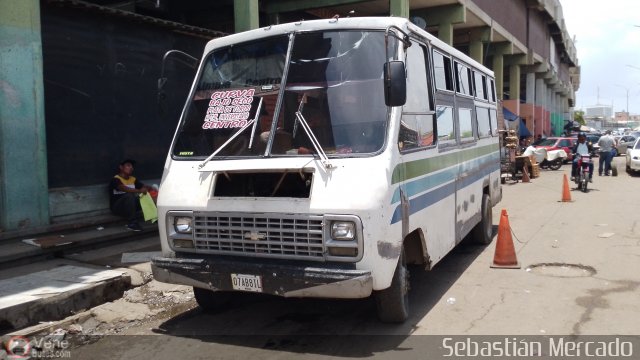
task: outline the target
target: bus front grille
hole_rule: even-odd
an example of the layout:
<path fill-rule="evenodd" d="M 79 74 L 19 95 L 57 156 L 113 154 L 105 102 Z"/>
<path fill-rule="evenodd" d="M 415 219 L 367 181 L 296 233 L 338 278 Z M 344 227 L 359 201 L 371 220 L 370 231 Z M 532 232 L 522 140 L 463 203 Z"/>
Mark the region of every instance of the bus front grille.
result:
<path fill-rule="evenodd" d="M 323 217 L 318 215 L 225 213 L 194 212 L 194 234 L 196 251 L 206 253 L 287 259 L 324 260 L 323 231 Z"/>

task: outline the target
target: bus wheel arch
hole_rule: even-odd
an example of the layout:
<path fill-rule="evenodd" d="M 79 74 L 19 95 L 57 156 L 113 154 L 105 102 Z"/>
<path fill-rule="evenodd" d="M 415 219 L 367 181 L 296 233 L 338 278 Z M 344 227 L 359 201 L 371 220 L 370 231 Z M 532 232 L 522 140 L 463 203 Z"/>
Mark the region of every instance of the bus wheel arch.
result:
<path fill-rule="evenodd" d="M 426 238 L 422 228 L 418 228 L 407 234 L 403 243 L 406 259 L 406 263 L 409 264 L 424 265 L 425 270 L 430 270 L 432 264 L 426 244 Z"/>

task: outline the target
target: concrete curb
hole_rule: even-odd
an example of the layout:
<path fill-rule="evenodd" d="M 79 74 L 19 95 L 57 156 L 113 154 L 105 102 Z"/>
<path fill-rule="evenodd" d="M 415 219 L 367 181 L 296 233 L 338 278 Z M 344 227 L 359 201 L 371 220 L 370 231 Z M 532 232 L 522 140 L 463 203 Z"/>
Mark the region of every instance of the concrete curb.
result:
<path fill-rule="evenodd" d="M 116 290 L 109 292 L 109 296 L 103 296 L 103 292 L 98 289 L 89 290 L 85 289 L 85 295 L 93 298 L 89 305 L 80 301 L 72 302 L 77 305 L 86 305 L 79 310 L 71 311 L 67 315 L 59 314 L 59 317 L 45 321 L 38 320 L 37 324 L 11 331 L 4 335 L 29 337 L 44 334 L 50 334 L 60 328 L 65 329 L 74 324 L 80 324 L 95 316 L 90 310 L 100 306 L 108 302 L 113 302 L 123 298 L 126 291 L 142 286 L 152 281 L 150 270 L 144 270 L 149 264 L 135 264 L 130 268 L 115 268 L 114 271 L 122 271 L 123 275 L 121 278 L 112 280 L 110 284 L 95 284 L 106 289 Z M 118 285 L 113 283 L 117 280 L 123 283 Z M 52 298 L 51 302 L 56 302 Z"/>
<path fill-rule="evenodd" d="M 92 248 L 105 243 L 114 243 L 120 241 L 127 241 L 152 235 L 159 233 L 158 232 L 157 226 L 145 226 L 142 231 L 138 232 L 127 231 L 124 227 L 116 226 L 118 227 L 107 228 L 99 232 L 92 228 L 86 231 L 68 235 L 64 238 L 69 240 L 72 243 L 48 248 L 38 248 L 23 244 L 18 240 L 14 240 L 16 247 L 20 246 L 20 250 L 12 251 L 0 252 L 0 270 L 27 264 L 31 263 L 35 260 L 40 260 L 54 257 L 69 253 Z"/>
<path fill-rule="evenodd" d="M 41 298 L 0 309 L 0 319 L 3 319 L 2 327 L 9 327 L 13 329 L 18 329 L 37 324 L 44 321 L 57 321 L 63 319 L 80 311 L 86 310 L 109 301 L 113 301 L 122 297 L 123 293 L 131 287 L 131 277 L 127 273 L 121 276 L 91 284 L 80 289 L 68 291 L 58 294 Z M 9 329 L 12 334 L 17 333 Z"/>

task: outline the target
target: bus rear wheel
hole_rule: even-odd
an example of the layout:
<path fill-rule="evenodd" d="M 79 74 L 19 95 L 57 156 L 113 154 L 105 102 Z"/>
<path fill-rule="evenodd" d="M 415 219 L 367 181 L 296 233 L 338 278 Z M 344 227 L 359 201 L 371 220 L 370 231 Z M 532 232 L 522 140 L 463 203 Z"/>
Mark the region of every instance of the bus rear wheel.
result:
<path fill-rule="evenodd" d="M 493 236 L 492 211 L 491 203 L 489 197 L 489 195 L 485 193 L 482 197 L 481 212 L 481 220 L 472 230 L 471 234 L 474 241 L 478 244 L 487 245 L 491 243 Z"/>
<path fill-rule="evenodd" d="M 405 260 L 404 250 L 403 248 L 395 270 L 391 285 L 389 288 L 379 291 L 375 294 L 377 313 L 380 320 L 387 323 L 399 323 L 403 322 L 408 318 L 409 312 L 409 303 L 408 299 L 409 285 L 409 274 Z"/>
<path fill-rule="evenodd" d="M 230 304 L 233 293 L 231 292 L 217 291 L 213 291 L 196 287 L 193 287 L 194 296 L 197 303 L 205 312 L 216 312 L 224 309 Z"/>

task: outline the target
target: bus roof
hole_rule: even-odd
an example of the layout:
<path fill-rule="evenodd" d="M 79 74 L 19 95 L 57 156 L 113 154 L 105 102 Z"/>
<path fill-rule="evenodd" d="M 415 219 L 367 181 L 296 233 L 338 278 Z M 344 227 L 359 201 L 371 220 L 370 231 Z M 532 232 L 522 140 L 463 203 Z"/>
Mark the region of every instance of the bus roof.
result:
<path fill-rule="evenodd" d="M 205 48 L 205 55 L 213 49 L 272 36 L 291 33 L 290 32 L 342 29 L 360 29 L 383 30 L 392 25 L 395 25 L 404 31 L 417 33 L 426 38 L 432 45 L 478 69 L 483 71 L 490 76 L 495 76 L 492 71 L 463 53 L 452 47 L 426 31 L 411 23 L 408 19 L 399 17 L 351 17 L 353 18 L 324 19 L 304 21 L 274 25 L 230 35 L 209 41 Z"/>

